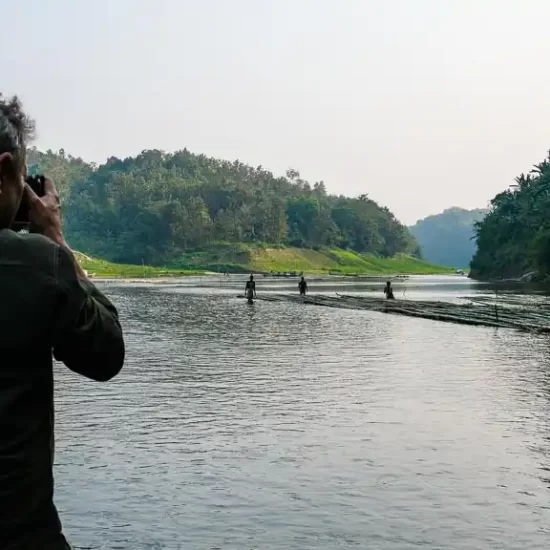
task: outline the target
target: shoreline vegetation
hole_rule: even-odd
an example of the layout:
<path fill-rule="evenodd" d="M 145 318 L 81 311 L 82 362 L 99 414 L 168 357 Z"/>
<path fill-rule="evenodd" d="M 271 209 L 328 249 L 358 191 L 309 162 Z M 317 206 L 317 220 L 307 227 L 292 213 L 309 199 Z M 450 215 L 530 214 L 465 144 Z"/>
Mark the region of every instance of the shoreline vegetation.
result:
<path fill-rule="evenodd" d="M 358 253 L 336 248 L 317 250 L 291 247 L 287 248 L 253 247 L 242 244 L 224 244 L 189 251 L 165 266 L 157 266 L 116 263 L 75 252 L 78 261 L 91 277 L 102 278 L 148 279 L 226 273 L 244 274 L 249 273 L 261 274 L 302 272 L 307 275 L 338 275 L 342 276 L 365 275 L 381 276 L 388 275 L 420 275 L 451 274 L 456 273 L 454 269 L 429 263 L 412 256 L 398 254 L 390 258 Z"/>
<path fill-rule="evenodd" d="M 126 267 L 118 269 L 106 264 L 97 267 L 108 273 L 115 271 L 136 272 L 130 265 L 142 265 L 141 273 L 147 272 L 146 266 L 167 266 L 164 271 L 243 270 L 273 271 L 296 270 L 325 272 L 330 270 L 366 272 L 401 271 L 397 257 L 422 257 L 419 245 L 407 229 L 389 209 L 377 203 L 364 193 L 356 197 L 330 194 L 323 181 L 307 182 L 296 169 L 287 169 L 285 176 L 277 176 L 261 166 L 253 167 L 238 160 L 229 161 L 192 153 L 186 149 L 170 153 L 158 150 L 145 150 L 135 157 L 121 158 L 111 157 L 99 166 L 74 157 L 62 150 L 43 152 L 31 147 L 27 152 L 29 174 L 47 174 L 55 181 L 63 207 L 66 237 L 75 249 Z M 219 243 L 229 243 L 238 249 L 237 256 L 245 245 L 251 250 L 264 250 L 271 244 L 278 250 L 304 250 L 300 257 L 272 257 L 265 261 L 265 254 L 259 254 L 250 260 L 232 257 L 217 249 Z M 310 251 L 336 251 L 340 258 L 309 258 Z M 389 265 L 385 266 L 375 261 L 357 261 L 358 256 L 388 259 Z M 191 258 L 190 251 L 196 256 L 213 247 L 217 250 L 210 258 Z M 425 272 L 433 269 L 418 265 L 410 267 L 405 263 L 404 270 Z M 354 258 L 343 258 L 345 251 L 354 254 Z"/>
<path fill-rule="evenodd" d="M 405 226 L 398 221 L 389 209 L 377 203 L 364 193 L 357 197 L 330 194 L 323 181 L 308 182 L 292 167 L 280 178 L 261 166 L 253 167 L 238 161 L 229 161 L 192 153 L 186 149 L 170 153 L 158 150 L 145 150 L 135 157 L 121 158 L 112 157 L 100 166 L 72 156 L 63 150 L 43 152 L 31 147 L 27 152 L 29 174 L 49 174 L 55 182 L 63 205 L 66 237 L 73 248 L 86 254 L 79 254 L 80 265 L 92 276 L 103 278 L 153 278 L 222 273 L 297 273 L 331 275 L 374 275 L 449 274 L 465 266 L 443 267 L 423 260 L 419 244 Z"/>
<path fill-rule="evenodd" d="M 151 279 L 169 277 L 189 276 L 196 275 L 205 275 L 205 271 L 195 271 L 143 265 L 124 264 L 111 262 L 101 259 L 89 256 L 77 251 L 72 251 L 81 267 L 85 270 L 90 277 L 101 279 Z"/>
<path fill-rule="evenodd" d="M 489 212 L 482 220 L 475 224 L 477 243 L 477 250 L 471 263 L 471 277 L 482 281 L 510 281 L 550 283 L 550 220 L 548 213 L 550 206 L 550 151 L 545 159 L 533 167 L 529 173 L 520 175 L 508 189 L 496 195 L 491 202 Z"/>

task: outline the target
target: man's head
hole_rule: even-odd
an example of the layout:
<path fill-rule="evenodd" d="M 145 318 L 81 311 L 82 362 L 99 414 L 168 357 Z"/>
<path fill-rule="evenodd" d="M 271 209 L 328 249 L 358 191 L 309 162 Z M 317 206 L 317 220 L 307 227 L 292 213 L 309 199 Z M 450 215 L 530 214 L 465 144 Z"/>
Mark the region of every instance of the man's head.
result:
<path fill-rule="evenodd" d="M 250 281 L 253 281 L 254 280 L 254 276 L 252 275 L 250 275 Z"/>
<path fill-rule="evenodd" d="M 0 94 L 0 229 L 10 226 L 18 210 L 24 190 L 24 180 L 26 176 L 26 151 L 27 143 L 31 139 L 34 129 L 34 122 L 24 113 L 21 103 L 17 97 L 6 98 Z"/>

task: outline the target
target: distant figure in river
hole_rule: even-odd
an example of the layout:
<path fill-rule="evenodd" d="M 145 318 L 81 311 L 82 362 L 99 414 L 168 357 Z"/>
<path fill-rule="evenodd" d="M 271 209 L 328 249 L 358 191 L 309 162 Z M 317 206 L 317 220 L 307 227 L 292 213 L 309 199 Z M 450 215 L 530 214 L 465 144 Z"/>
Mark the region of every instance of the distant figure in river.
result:
<path fill-rule="evenodd" d="M 256 290 L 255 283 L 253 275 L 250 275 L 250 277 L 249 281 L 247 281 L 245 288 L 245 295 L 248 300 L 248 303 L 251 304 L 253 303 L 253 298 L 257 297 L 256 296 Z"/>
<path fill-rule="evenodd" d="M 307 282 L 306 282 L 304 277 L 302 276 L 298 286 L 299 287 L 299 291 L 301 296 L 305 296 L 308 288 L 307 286 Z"/>
<path fill-rule="evenodd" d="M 387 299 L 392 299 L 393 301 L 394 297 L 393 291 L 390 280 L 389 282 L 388 280 L 384 289 L 384 293 L 385 293 Z"/>

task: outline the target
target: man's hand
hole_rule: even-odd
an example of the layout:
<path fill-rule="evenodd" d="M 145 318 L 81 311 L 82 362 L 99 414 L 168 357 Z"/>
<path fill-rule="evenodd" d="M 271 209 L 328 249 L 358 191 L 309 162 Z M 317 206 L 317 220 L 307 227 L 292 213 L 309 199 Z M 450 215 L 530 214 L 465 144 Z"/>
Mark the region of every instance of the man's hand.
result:
<path fill-rule="evenodd" d="M 51 179 L 46 179 L 44 186 L 45 193 L 43 197 L 36 195 L 29 185 L 25 183 L 25 190 L 26 198 L 29 208 L 30 231 L 34 233 L 40 233 L 61 245 L 66 245 L 63 235 L 62 228 L 60 200 L 54 184 Z"/>
<path fill-rule="evenodd" d="M 61 246 L 63 246 L 70 250 L 70 248 L 65 241 L 62 229 L 61 210 L 59 197 L 52 179 L 46 179 L 44 186 L 45 193 L 43 197 L 36 195 L 29 185 L 25 184 L 25 195 L 29 208 L 29 219 L 31 223 L 30 231 L 34 233 L 40 233 L 49 238 Z M 87 281 L 87 276 L 73 254 L 75 269 L 78 277 Z"/>

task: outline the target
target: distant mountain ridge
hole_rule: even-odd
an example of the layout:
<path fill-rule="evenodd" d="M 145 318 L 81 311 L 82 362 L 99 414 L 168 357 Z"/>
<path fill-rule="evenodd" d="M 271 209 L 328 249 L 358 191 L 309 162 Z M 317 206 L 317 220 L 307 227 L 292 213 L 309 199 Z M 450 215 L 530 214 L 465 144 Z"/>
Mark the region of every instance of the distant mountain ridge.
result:
<path fill-rule="evenodd" d="M 475 222 L 480 221 L 484 218 L 488 211 L 487 209 L 477 209 L 469 210 L 457 207 L 452 207 L 439 214 L 426 217 L 409 228 L 410 232 L 417 240 L 421 248 L 424 258 L 428 261 L 457 268 L 468 268 L 476 250 L 474 226 Z"/>

